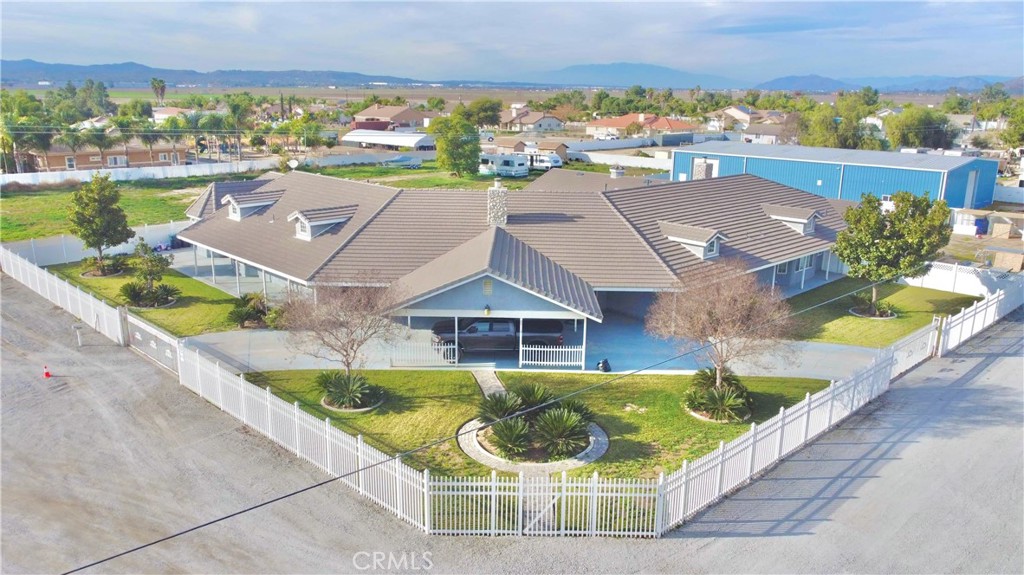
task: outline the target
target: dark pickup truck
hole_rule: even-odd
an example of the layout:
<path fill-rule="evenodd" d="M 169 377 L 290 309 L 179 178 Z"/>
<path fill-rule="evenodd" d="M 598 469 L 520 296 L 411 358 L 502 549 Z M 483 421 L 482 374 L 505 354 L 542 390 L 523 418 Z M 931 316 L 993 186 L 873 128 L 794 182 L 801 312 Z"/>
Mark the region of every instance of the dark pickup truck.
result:
<path fill-rule="evenodd" d="M 490 351 L 514 351 L 518 349 L 520 337 L 519 331 L 520 319 L 486 318 L 467 318 L 459 320 L 458 344 L 460 357 L 463 352 Z M 560 320 L 526 319 L 523 323 L 522 341 L 526 345 L 558 346 L 563 344 L 563 324 Z M 432 331 L 436 343 L 455 344 L 454 320 L 444 320 L 434 324 Z"/>

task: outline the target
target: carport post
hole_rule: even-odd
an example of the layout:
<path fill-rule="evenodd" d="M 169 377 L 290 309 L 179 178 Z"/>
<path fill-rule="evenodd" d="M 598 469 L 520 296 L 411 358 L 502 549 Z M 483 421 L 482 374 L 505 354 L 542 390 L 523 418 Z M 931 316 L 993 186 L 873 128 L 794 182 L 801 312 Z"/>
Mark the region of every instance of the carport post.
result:
<path fill-rule="evenodd" d="M 831 262 L 831 250 L 828 250 L 826 253 L 825 280 L 828 281 L 829 277 Z"/>
<path fill-rule="evenodd" d="M 776 281 L 777 265 L 772 267 L 772 291 L 774 292 L 776 285 Z"/>
<path fill-rule="evenodd" d="M 266 271 L 261 269 L 260 272 L 262 283 L 263 294 L 265 299 L 267 298 L 267 290 Z"/>
<path fill-rule="evenodd" d="M 239 268 L 239 264 L 237 260 L 232 260 L 232 262 L 234 267 L 236 283 L 236 292 L 238 297 L 241 297 L 240 285 Z"/>
<path fill-rule="evenodd" d="M 197 246 L 193 244 L 193 271 L 194 275 L 198 276 L 198 265 Z"/>
<path fill-rule="evenodd" d="M 216 257 L 215 252 L 211 252 L 211 267 L 212 283 L 216 286 L 216 278 L 215 265 Z"/>
<path fill-rule="evenodd" d="M 524 320 L 521 316 L 519 327 L 519 338 L 518 366 L 521 370 L 523 363 L 523 338 Z"/>
<path fill-rule="evenodd" d="M 458 317 L 457 314 L 454 318 L 454 323 L 453 328 L 455 339 L 455 348 L 453 351 L 453 356 L 455 359 L 455 364 L 458 365 L 459 363 L 459 352 L 458 354 L 459 347 L 459 343 L 458 338 L 459 330 Z"/>
<path fill-rule="evenodd" d="M 588 318 L 584 317 L 583 328 L 583 343 L 581 353 L 581 370 L 585 370 L 586 362 L 586 350 L 587 328 L 587 319 Z"/>

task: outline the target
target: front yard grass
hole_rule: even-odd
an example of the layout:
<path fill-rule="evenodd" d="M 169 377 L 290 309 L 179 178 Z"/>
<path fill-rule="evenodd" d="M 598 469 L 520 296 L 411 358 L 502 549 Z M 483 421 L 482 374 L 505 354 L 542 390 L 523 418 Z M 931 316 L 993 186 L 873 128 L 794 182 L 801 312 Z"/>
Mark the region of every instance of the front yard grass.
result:
<path fill-rule="evenodd" d="M 823 380 L 756 377 L 742 378 L 757 401 L 751 421 L 722 425 L 698 420 L 685 412 L 681 401 L 692 380 L 688 375 L 632 376 L 578 396 L 597 414 L 596 421 L 610 436 L 609 452 L 595 463 L 576 470 L 574 475 L 589 475 L 595 471 L 609 477 L 656 477 L 660 471 L 671 472 L 680 468 L 684 459 L 693 459 L 714 450 L 720 441 L 730 441 L 747 431 L 752 421 L 761 422 L 777 414 L 780 406 L 797 404 L 807 392 L 813 393 L 829 385 Z M 324 409 L 320 404 L 322 393 L 313 381 L 317 370 L 247 374 L 247 379 L 260 386 L 270 386 L 272 392 L 289 402 L 298 401 L 301 408 L 319 418 L 330 417 L 333 424 L 352 435 L 362 434 L 368 443 L 392 455 L 455 434 L 464 423 L 474 418 L 481 393 L 469 371 L 363 371 L 371 383 L 385 387 L 390 397 L 380 409 L 362 414 L 345 415 Z M 490 469 L 467 457 L 452 440 L 406 458 L 408 463 L 419 469 L 429 467 L 434 475 L 490 475 Z M 601 374 L 516 372 L 505 371 L 498 373 L 506 387 L 523 382 L 540 382 L 560 395 L 609 379 Z"/>
<path fill-rule="evenodd" d="M 853 278 L 843 278 L 789 299 L 789 304 L 794 312 L 799 312 L 838 297 L 838 299 L 797 315 L 797 330 L 793 337 L 799 340 L 853 345 L 880 348 L 888 346 L 931 323 L 933 315 L 946 315 L 958 313 L 961 308 L 968 307 L 981 298 L 954 293 L 890 283 L 879 286 L 879 298 L 894 305 L 898 311 L 897 319 L 883 320 L 855 317 L 847 311 L 854 305 L 850 297 L 839 297 L 848 293 L 870 285 L 869 281 Z"/>
<path fill-rule="evenodd" d="M 384 404 L 372 411 L 359 414 L 345 414 L 323 408 L 320 402 L 324 394 L 314 382 L 317 369 L 246 374 L 246 379 L 259 386 L 269 386 L 272 393 L 291 403 L 298 401 L 302 409 L 320 419 L 329 417 L 333 425 L 353 436 L 362 434 L 367 443 L 388 454 L 394 454 L 412 449 L 456 433 L 459 427 L 475 417 L 480 389 L 469 371 L 437 371 L 371 370 L 361 371 L 370 383 L 385 388 L 387 396 Z M 491 470 L 465 455 L 453 439 L 407 457 L 404 462 L 418 469 L 430 468 L 433 475 L 455 475 L 472 476 L 489 475 Z"/>
<path fill-rule="evenodd" d="M 209 332 L 227 331 L 238 327 L 226 318 L 237 298 L 171 269 L 165 274 L 162 282 L 178 287 L 182 292 L 173 306 L 160 309 L 131 308 L 132 312 L 177 337 L 185 337 Z M 91 293 L 113 306 L 128 305 L 119 292 L 122 285 L 135 279 L 130 270 L 123 274 L 111 277 L 82 277 L 81 274 L 88 269 L 84 263 L 74 263 L 49 266 L 48 270 Z"/>

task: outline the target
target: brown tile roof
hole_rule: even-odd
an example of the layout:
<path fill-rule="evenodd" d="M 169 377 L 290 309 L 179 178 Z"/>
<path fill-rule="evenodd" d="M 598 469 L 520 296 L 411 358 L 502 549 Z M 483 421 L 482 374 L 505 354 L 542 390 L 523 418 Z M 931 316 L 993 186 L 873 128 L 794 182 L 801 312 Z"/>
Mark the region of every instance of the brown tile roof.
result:
<path fill-rule="evenodd" d="M 718 230 L 729 238 L 720 249 L 721 258 L 738 257 L 752 270 L 830 248 L 839 230 L 845 227 L 841 214 L 824 198 L 750 175 L 739 175 L 632 189 L 609 191 L 603 194 L 676 275 L 708 269 L 715 260 L 703 261 L 678 243 L 666 238 L 659 222 L 664 221 Z M 814 233 L 806 235 L 794 234 L 787 225 L 766 215 L 761 206 L 767 200 L 774 204 L 819 211 L 823 217 L 818 222 Z"/>
<path fill-rule="evenodd" d="M 348 205 L 344 206 L 330 207 L 302 210 L 300 210 L 294 213 L 299 215 L 311 224 L 315 224 L 319 222 L 325 222 L 338 220 L 344 218 L 351 218 L 356 212 L 359 206 L 355 205 Z"/>
<path fill-rule="evenodd" d="M 600 321 L 603 316 L 594 290 L 588 283 L 505 230 L 498 227 L 490 227 L 475 237 L 409 273 L 395 282 L 396 289 L 407 297 L 403 305 L 446 290 L 465 281 L 487 274 L 502 279 L 563 306 L 589 316 Z"/>
<path fill-rule="evenodd" d="M 597 289 L 628 288 L 658 289 L 670 286 L 673 280 L 671 274 L 598 192 L 527 191 L 508 192 L 509 215 L 506 231 Z M 342 283 L 353 280 L 362 272 L 375 272 L 386 280 L 395 280 L 440 257 L 486 230 L 486 193 L 482 191 L 455 190 L 451 191 L 405 190 L 317 274 L 315 280 L 324 283 Z"/>
<path fill-rule="evenodd" d="M 356 119 L 363 118 L 378 118 L 384 120 L 393 120 L 397 117 L 402 115 L 420 118 L 423 117 L 422 113 L 407 106 L 384 106 L 375 104 L 353 115 Z"/>
<path fill-rule="evenodd" d="M 229 182 L 213 182 L 207 188 L 186 210 L 186 216 L 193 218 L 206 218 L 222 207 L 222 199 L 225 195 L 246 193 L 264 185 L 269 181 L 282 175 L 276 172 L 269 172 L 252 180 Z"/>
<path fill-rule="evenodd" d="M 240 206 L 270 203 L 276 202 L 285 194 L 285 189 L 266 189 L 270 186 L 265 185 L 257 189 L 242 193 L 227 194 L 222 198 L 221 203 L 232 201 Z"/>
<path fill-rule="evenodd" d="M 682 224 L 660 220 L 658 222 L 660 231 L 664 236 L 676 238 L 702 244 L 706 244 L 716 236 L 721 236 L 727 240 L 728 238 L 715 229 Z"/>
<path fill-rule="evenodd" d="M 275 204 L 264 207 L 239 221 L 229 220 L 227 210 L 221 210 L 191 226 L 179 234 L 183 240 L 205 246 L 303 281 L 308 279 L 382 208 L 397 195 L 398 189 L 294 171 L 264 184 L 269 188 L 285 192 Z M 287 221 L 287 216 L 296 211 L 336 207 L 340 205 L 353 205 L 357 206 L 351 219 L 308 241 L 295 237 L 295 226 Z M 262 191 L 258 188 L 248 194 L 257 194 Z"/>
<path fill-rule="evenodd" d="M 681 121 L 662 117 L 652 114 L 646 114 L 634 113 L 611 118 L 604 118 L 592 121 L 586 125 L 590 127 L 627 128 L 630 124 L 637 123 L 647 129 L 666 131 L 677 131 L 694 130 L 697 126 Z M 640 119 L 642 114 L 643 120 Z"/>
<path fill-rule="evenodd" d="M 806 221 L 816 216 L 820 218 L 820 210 L 805 207 L 803 208 L 765 203 L 761 205 L 762 209 L 768 216 L 773 217 L 795 219 Z"/>

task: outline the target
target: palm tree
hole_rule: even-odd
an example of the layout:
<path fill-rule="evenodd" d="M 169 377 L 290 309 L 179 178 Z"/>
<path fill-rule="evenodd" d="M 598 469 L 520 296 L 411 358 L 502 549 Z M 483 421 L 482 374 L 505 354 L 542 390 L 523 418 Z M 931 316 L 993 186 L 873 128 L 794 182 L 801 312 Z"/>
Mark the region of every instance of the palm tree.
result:
<path fill-rule="evenodd" d="M 207 134 L 208 149 L 208 153 L 212 155 L 210 148 L 213 138 L 210 137 L 211 133 L 216 136 L 217 146 L 217 160 L 220 161 L 220 133 L 224 131 L 225 125 L 225 116 L 220 114 L 210 114 L 202 116 L 198 126 Z"/>
<path fill-rule="evenodd" d="M 160 128 L 162 137 L 171 143 L 173 154 L 177 155 L 176 145 L 185 137 L 184 128 L 184 123 L 182 119 L 178 117 L 168 117 L 161 123 Z"/>
<path fill-rule="evenodd" d="M 123 148 L 125 160 L 125 167 L 129 167 L 128 157 L 129 159 L 128 145 L 134 137 L 134 133 L 140 123 L 136 118 L 120 116 L 110 119 L 116 128 L 116 133 L 110 133 L 111 137 L 115 144 L 121 144 Z"/>
<path fill-rule="evenodd" d="M 30 150 L 40 152 L 43 157 L 45 171 L 50 171 L 48 159 L 48 154 L 52 147 L 54 135 L 53 129 L 43 126 L 38 119 L 32 118 L 25 125 L 30 131 L 26 140 L 26 144 Z"/>
<path fill-rule="evenodd" d="M 100 163 L 102 168 L 105 164 L 105 159 L 104 152 L 114 147 L 117 143 L 114 138 L 107 134 L 104 129 L 100 127 L 85 129 L 84 134 L 85 140 L 89 145 L 98 149 L 100 154 Z"/>
<path fill-rule="evenodd" d="M 77 162 L 77 151 L 87 144 L 85 136 L 80 129 L 74 128 L 69 126 L 63 128 L 60 133 L 56 134 L 54 138 L 54 143 L 64 146 L 71 150 L 74 158 L 75 156 Z M 77 163 L 75 167 L 77 168 Z"/>
<path fill-rule="evenodd" d="M 198 141 L 200 134 L 200 127 L 199 125 L 204 115 L 197 111 L 193 111 L 186 113 L 184 112 L 179 115 L 182 121 L 183 125 L 182 127 L 185 132 L 192 135 L 196 150 L 195 156 L 197 163 L 199 158 Z"/>
<path fill-rule="evenodd" d="M 158 143 L 165 138 L 164 134 L 159 131 L 149 122 L 145 122 L 137 128 L 137 138 L 149 149 L 149 153 L 151 165 L 155 165 L 155 161 L 153 151 L 153 147 Z"/>
<path fill-rule="evenodd" d="M 166 84 L 164 80 L 155 77 L 151 79 L 151 88 L 154 94 L 157 99 L 158 105 L 162 106 L 164 101 L 164 97 L 166 89 Z"/>

